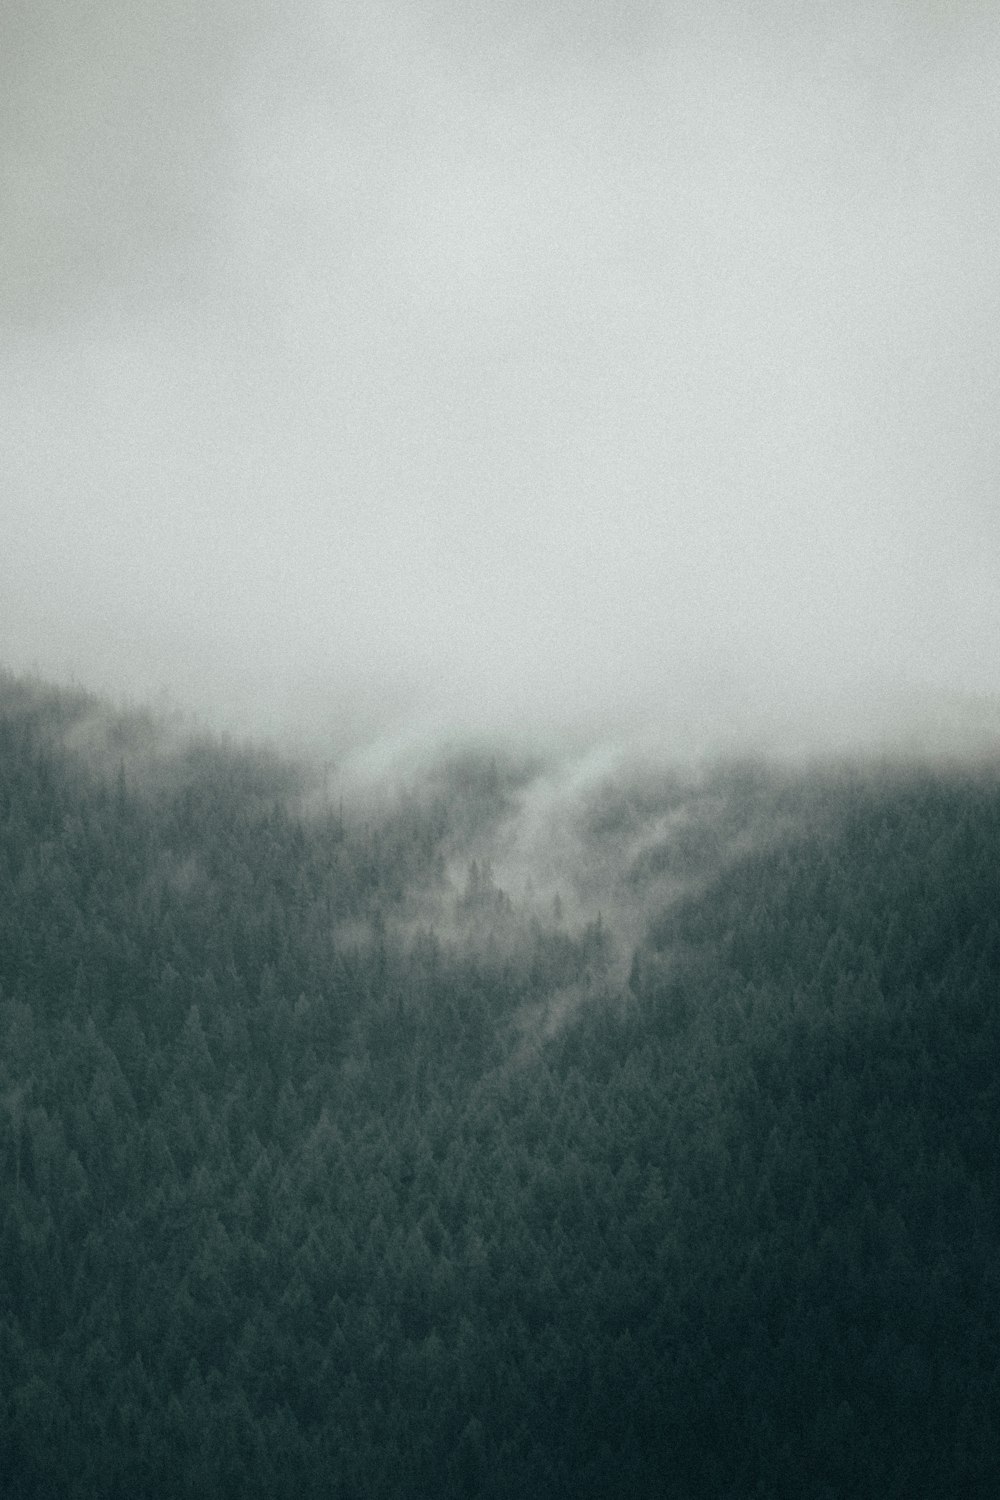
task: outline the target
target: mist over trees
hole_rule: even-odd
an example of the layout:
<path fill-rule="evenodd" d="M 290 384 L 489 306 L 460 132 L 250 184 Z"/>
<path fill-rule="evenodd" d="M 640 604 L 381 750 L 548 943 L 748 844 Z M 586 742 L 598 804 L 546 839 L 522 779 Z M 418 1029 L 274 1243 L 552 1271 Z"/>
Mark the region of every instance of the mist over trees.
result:
<path fill-rule="evenodd" d="M 1000 1073 L 999 761 L 715 766 L 687 772 L 623 765 L 580 777 L 546 760 L 456 751 L 378 793 L 256 748 L 169 732 L 148 715 L 116 713 L 89 696 L 9 676 L 0 677 L 0 1463 L 5 1497 L 510 1497 L 993 1496 L 1000 1465 Z"/>

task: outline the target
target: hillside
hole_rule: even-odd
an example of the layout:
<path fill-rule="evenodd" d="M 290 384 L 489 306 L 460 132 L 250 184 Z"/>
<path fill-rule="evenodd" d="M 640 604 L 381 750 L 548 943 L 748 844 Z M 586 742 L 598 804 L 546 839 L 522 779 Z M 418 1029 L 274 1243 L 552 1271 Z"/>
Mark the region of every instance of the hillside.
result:
<path fill-rule="evenodd" d="M 343 783 L 259 749 L 179 733 L 86 696 L 7 676 L 0 679 L 0 1466 L 7 1500 L 148 1497 L 693 1497 L 992 1497 L 1000 1467 L 1000 764 L 734 765 L 682 772 L 623 764 L 582 778 L 557 765 L 468 752 L 445 756 L 380 791 Z"/>

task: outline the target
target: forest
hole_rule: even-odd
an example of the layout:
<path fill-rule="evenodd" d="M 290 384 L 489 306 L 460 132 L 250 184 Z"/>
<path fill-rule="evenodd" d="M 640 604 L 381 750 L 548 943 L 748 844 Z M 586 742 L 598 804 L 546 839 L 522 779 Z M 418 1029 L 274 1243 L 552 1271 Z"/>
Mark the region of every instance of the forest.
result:
<path fill-rule="evenodd" d="M 0 679 L 0 1455 L 4 1500 L 135 1500 L 135 1496 L 349 1500 L 647 1497 L 740 1500 L 996 1496 L 1000 1470 L 1000 757 L 725 762 L 683 768 L 624 761 L 577 774 L 549 759 L 460 747 L 369 787 L 263 748 L 170 726 L 75 690 L 5 673 Z"/>

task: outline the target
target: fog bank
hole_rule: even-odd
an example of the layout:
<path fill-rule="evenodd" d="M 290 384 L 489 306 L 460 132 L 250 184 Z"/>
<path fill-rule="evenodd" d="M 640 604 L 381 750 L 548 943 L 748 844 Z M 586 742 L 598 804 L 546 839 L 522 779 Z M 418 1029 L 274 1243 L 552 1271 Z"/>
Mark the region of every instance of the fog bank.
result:
<path fill-rule="evenodd" d="M 346 749 L 479 735 L 651 739 L 688 755 L 721 748 L 807 749 L 893 741 L 937 746 L 996 735 L 1000 697 L 997 290 L 1000 15 L 984 4 L 686 6 L 377 4 L 198 7 L 69 3 L 8 7 L 0 24 L 0 70 L 7 107 L 2 156 L 0 447 L 6 480 L 0 553 L 0 659 L 116 695 L 179 704 L 222 726 Z"/>

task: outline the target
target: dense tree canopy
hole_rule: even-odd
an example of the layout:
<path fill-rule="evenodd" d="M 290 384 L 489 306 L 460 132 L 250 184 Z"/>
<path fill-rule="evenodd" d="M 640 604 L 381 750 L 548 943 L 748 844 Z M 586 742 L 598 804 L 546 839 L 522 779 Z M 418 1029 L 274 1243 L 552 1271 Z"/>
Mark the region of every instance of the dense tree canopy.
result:
<path fill-rule="evenodd" d="M 88 698 L 8 677 L 0 681 L 0 1466 L 10 1500 L 50 1497 L 612 1497 L 993 1496 L 1000 1468 L 1000 1069 L 1000 778 L 995 767 L 720 768 L 696 777 L 639 775 L 580 794 L 565 903 L 503 890 L 492 864 L 535 769 L 470 755 L 446 761 L 382 803 L 332 805 L 305 772 L 263 752 L 203 739 L 171 743 L 141 715 L 113 715 Z"/>

